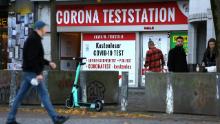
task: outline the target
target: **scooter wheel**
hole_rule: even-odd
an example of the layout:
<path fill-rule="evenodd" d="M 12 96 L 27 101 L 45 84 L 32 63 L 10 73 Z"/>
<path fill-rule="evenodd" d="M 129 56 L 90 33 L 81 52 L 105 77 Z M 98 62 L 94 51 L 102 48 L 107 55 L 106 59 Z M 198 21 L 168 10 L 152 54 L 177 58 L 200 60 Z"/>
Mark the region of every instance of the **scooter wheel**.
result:
<path fill-rule="evenodd" d="M 96 100 L 95 103 L 95 110 L 98 112 L 102 111 L 103 107 L 103 105 L 102 101 L 98 100 Z"/>
<path fill-rule="evenodd" d="M 68 97 L 68 99 L 66 99 L 66 101 L 65 105 L 67 108 L 71 108 L 72 106 L 71 105 L 71 101 Z"/>

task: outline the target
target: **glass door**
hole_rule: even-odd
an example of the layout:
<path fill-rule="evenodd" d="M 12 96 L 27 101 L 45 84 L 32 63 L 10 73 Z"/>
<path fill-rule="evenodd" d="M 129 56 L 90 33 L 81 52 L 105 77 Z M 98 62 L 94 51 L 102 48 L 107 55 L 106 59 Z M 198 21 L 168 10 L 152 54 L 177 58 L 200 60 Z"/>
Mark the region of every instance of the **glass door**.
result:
<path fill-rule="evenodd" d="M 168 54 L 170 46 L 169 48 L 169 44 L 170 45 L 168 36 L 168 32 L 146 32 L 148 33 L 143 33 L 142 38 L 142 57 L 141 55 L 142 61 L 141 65 L 142 69 L 142 74 L 141 78 L 142 80 L 142 84 L 140 85 L 145 86 L 145 70 L 144 66 L 146 58 L 146 54 L 149 49 L 148 47 L 148 43 L 149 41 L 153 41 L 155 44 L 156 48 L 160 49 L 162 52 L 164 56 L 165 62 L 166 64 L 167 62 Z"/>

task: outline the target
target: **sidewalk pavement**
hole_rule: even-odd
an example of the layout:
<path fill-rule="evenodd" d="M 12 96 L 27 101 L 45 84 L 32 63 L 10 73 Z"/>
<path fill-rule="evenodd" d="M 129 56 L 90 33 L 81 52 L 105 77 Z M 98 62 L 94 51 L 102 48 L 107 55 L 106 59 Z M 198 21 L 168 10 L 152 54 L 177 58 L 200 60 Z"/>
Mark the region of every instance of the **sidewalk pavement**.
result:
<path fill-rule="evenodd" d="M 70 116 L 70 120 L 64 124 L 220 124 L 220 118 L 219 118 L 215 116 L 209 116 L 189 115 L 177 114 L 169 115 L 161 113 L 133 113 L 135 112 L 129 113 L 113 111 L 108 111 L 108 110 L 101 112 L 92 112 L 85 109 L 66 109 L 62 107 L 56 107 L 58 112 L 65 115 Z M 22 124 L 52 124 L 52 123 L 45 110 L 40 107 L 26 106 L 22 106 L 19 110 L 18 114 L 17 119 Z M 4 124 L 7 116 L 8 108 L 6 107 L 0 107 L 0 124 Z"/>

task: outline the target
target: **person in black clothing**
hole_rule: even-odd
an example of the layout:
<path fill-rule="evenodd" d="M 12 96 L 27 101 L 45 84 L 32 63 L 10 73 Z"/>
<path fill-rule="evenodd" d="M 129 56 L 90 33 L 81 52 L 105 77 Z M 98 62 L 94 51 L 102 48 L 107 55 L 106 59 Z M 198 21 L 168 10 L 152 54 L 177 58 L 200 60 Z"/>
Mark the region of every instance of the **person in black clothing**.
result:
<path fill-rule="evenodd" d="M 208 67 L 212 66 L 216 66 L 216 56 L 218 55 L 218 51 L 216 45 L 216 40 L 214 38 L 210 38 L 212 39 L 209 39 L 207 48 L 204 54 L 202 62 L 202 65 Z"/>
<path fill-rule="evenodd" d="M 177 38 L 176 44 L 175 48 L 174 48 L 169 51 L 168 58 L 168 70 L 171 72 L 188 72 L 187 62 L 186 57 L 186 53 L 183 47 L 183 41 L 184 41 L 183 37 L 180 36 L 178 37 Z"/>
<path fill-rule="evenodd" d="M 56 64 L 45 59 L 44 58 L 44 53 L 43 46 L 41 41 L 43 37 L 46 33 L 46 25 L 45 23 L 41 21 L 36 21 L 34 29 L 35 29 L 32 33 L 27 39 L 24 45 L 23 54 L 23 64 L 22 66 L 24 74 L 22 80 L 22 84 L 16 96 L 11 109 L 8 115 L 7 121 L 6 124 L 18 124 L 20 123 L 16 122 L 16 117 L 17 109 L 27 92 L 31 87 L 35 87 L 37 89 L 42 102 L 49 115 L 54 123 L 55 124 L 62 124 L 66 121 L 67 121 L 69 117 L 61 116 L 60 116 L 56 113 L 54 108 L 50 100 L 49 96 L 42 73 L 43 70 L 45 65 L 49 65 L 52 69 L 56 69 Z"/>

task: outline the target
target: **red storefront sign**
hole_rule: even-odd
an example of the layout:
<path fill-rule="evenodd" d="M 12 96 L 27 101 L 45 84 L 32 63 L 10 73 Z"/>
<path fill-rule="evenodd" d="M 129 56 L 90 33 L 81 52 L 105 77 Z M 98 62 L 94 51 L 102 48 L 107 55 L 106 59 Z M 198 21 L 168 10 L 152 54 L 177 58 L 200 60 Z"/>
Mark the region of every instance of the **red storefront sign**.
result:
<path fill-rule="evenodd" d="M 154 3 L 134 3 L 118 4 L 96 5 L 58 5 L 57 8 L 56 19 L 58 27 L 59 26 L 108 26 L 131 25 L 159 25 L 180 24 L 187 24 L 187 17 L 185 13 L 184 9 L 187 10 L 188 9 L 188 5 L 184 5 L 179 8 L 178 2 L 156 2 Z"/>

